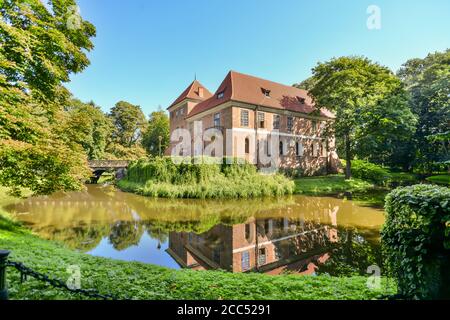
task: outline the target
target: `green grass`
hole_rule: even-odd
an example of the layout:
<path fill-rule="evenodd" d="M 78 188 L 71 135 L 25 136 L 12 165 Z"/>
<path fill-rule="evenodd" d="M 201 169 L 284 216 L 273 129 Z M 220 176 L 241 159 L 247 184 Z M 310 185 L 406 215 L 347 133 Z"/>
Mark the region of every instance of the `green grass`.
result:
<path fill-rule="evenodd" d="M 405 172 L 394 172 L 390 171 L 388 181 L 387 180 L 388 185 L 399 186 L 403 186 L 416 184 L 420 182 L 420 181 L 417 175 L 413 173 Z"/>
<path fill-rule="evenodd" d="M 436 184 L 445 185 L 450 186 L 450 174 L 444 174 L 446 175 L 441 175 L 431 176 L 425 179 L 429 182 Z"/>
<path fill-rule="evenodd" d="M 68 279 L 67 267 L 75 265 L 80 267 L 82 289 L 96 289 L 101 293 L 109 293 L 123 299 L 237 299 L 358 299 L 375 299 L 381 295 L 394 293 L 393 284 L 382 279 L 383 286 L 381 291 L 370 290 L 366 284 L 367 278 L 362 276 L 343 277 L 317 276 L 300 276 L 290 275 L 272 276 L 254 273 L 248 274 L 237 273 L 235 274 L 222 271 L 205 271 L 177 270 L 136 262 L 126 262 L 92 256 L 71 250 L 62 244 L 42 239 L 34 235 L 9 218 L 7 214 L 0 211 L 0 216 L 9 227 L 0 229 L 0 249 L 11 250 L 10 260 L 21 262 L 35 270 L 63 280 Z M 87 299 L 86 297 L 51 287 L 32 278 L 20 284 L 20 273 L 8 266 L 7 277 L 10 299 Z"/>
<path fill-rule="evenodd" d="M 343 175 L 328 175 L 330 176 L 307 177 L 295 179 L 295 188 L 294 193 L 298 194 L 313 195 L 329 195 L 344 192 L 361 192 L 369 190 L 375 186 L 371 183 L 360 179 L 354 179 L 346 180 Z"/>
<path fill-rule="evenodd" d="M 352 200 L 356 202 L 360 205 L 374 207 L 382 208 L 384 205 L 385 196 L 389 193 L 389 189 L 376 186 L 372 183 L 359 179 L 353 178 L 348 180 L 342 175 L 330 175 L 326 176 L 308 177 L 295 179 L 295 188 L 294 193 L 315 196 L 334 196 L 346 192 L 352 193 Z"/>

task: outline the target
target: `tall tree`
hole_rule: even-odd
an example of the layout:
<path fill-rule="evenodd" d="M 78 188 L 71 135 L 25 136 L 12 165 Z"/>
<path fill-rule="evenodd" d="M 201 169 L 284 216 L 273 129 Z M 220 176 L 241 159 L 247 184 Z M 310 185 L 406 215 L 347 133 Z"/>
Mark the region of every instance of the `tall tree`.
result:
<path fill-rule="evenodd" d="M 75 0 L 48 0 L 48 8 L 39 0 L 3 0 L 0 10 L 0 184 L 13 188 L 17 193 L 20 187 L 26 187 L 37 193 L 48 193 L 58 189 L 71 190 L 81 186 L 80 182 L 89 174 L 84 153 L 77 145 L 66 145 L 56 130 L 63 116 L 62 106 L 66 104 L 69 94 L 62 84 L 69 81 L 69 74 L 80 72 L 90 64 L 85 52 L 94 48 L 90 38 L 96 35 L 94 26 L 80 17 L 73 9 L 77 6 Z"/>
<path fill-rule="evenodd" d="M 170 144 L 170 129 L 169 118 L 165 111 L 164 112 L 160 107 L 159 110 L 151 113 L 149 117 L 148 125 L 147 129 L 144 134 L 142 144 L 146 150 L 149 155 L 156 156 L 161 156 Z"/>
<path fill-rule="evenodd" d="M 401 91 L 401 82 L 389 69 L 371 61 L 363 57 L 341 57 L 332 59 L 327 62 L 318 64 L 313 70 L 313 77 L 308 81 L 309 91 L 315 102 L 318 108 L 327 108 L 335 113 L 336 119 L 332 123 L 333 132 L 344 140 L 345 150 L 346 167 L 345 174 L 347 179 L 351 177 L 351 161 L 353 157 L 352 150 L 358 127 L 362 118 L 367 112 L 372 111 L 375 106 L 388 96 L 394 95 Z"/>
<path fill-rule="evenodd" d="M 101 159 L 105 159 L 105 152 L 107 145 L 111 142 L 111 138 L 113 129 L 113 125 L 111 120 L 94 102 L 84 103 L 76 99 L 72 99 L 66 109 L 63 121 L 60 126 L 60 135 L 65 138 L 65 142 L 72 141 L 82 146 L 89 160 Z"/>
<path fill-rule="evenodd" d="M 120 101 L 111 109 L 110 116 L 112 119 L 115 129 L 113 133 L 113 138 L 120 144 L 125 147 L 131 147 L 141 140 L 143 132 L 145 131 L 147 124 L 145 116 L 141 109 L 141 107 L 124 101 Z"/>
<path fill-rule="evenodd" d="M 388 96 L 369 109 L 362 113 L 360 120 L 356 128 L 355 132 L 353 153 L 360 159 L 365 159 L 371 162 L 392 167 L 400 167 L 405 170 L 410 170 L 414 156 L 414 150 L 412 141 L 416 129 L 417 121 L 416 117 L 411 110 L 405 93 Z"/>
<path fill-rule="evenodd" d="M 415 135 L 416 155 L 416 166 L 425 171 L 431 172 L 436 164 L 442 164 L 448 166 L 450 159 L 449 148 L 450 150 L 450 142 L 448 138 L 448 134 L 450 125 L 450 48 L 443 52 L 437 52 L 429 55 L 423 59 L 412 59 L 406 62 L 397 73 L 405 84 L 410 96 L 411 108 L 418 118 L 418 128 Z"/>

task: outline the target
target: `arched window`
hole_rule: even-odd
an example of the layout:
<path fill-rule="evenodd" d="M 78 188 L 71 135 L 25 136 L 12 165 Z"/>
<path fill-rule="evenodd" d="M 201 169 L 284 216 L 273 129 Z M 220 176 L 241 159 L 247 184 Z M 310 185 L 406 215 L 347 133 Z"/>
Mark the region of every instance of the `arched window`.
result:
<path fill-rule="evenodd" d="M 284 150 L 283 149 L 283 143 L 281 140 L 279 143 L 279 154 L 282 155 L 283 155 L 284 151 L 283 153 Z"/>
<path fill-rule="evenodd" d="M 248 137 L 246 138 L 245 139 L 245 153 L 248 154 L 250 153 L 250 142 Z"/>

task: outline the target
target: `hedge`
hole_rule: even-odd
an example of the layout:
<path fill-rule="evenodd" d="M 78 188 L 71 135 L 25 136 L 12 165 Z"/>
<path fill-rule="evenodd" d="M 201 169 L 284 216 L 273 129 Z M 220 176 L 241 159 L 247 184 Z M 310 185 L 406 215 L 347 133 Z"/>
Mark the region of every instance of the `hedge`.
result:
<path fill-rule="evenodd" d="M 420 299 L 450 298 L 450 188 L 430 185 L 414 185 L 414 186 L 398 188 L 391 192 L 386 198 L 385 208 L 386 212 L 386 220 L 381 232 L 382 244 L 387 266 L 391 275 L 397 278 L 399 293 L 409 298 Z"/>

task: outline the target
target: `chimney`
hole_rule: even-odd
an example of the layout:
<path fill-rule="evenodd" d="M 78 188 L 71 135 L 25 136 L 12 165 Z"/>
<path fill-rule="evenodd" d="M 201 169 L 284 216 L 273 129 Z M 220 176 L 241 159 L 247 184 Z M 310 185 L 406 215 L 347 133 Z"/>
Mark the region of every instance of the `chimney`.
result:
<path fill-rule="evenodd" d="M 198 89 L 198 93 L 199 97 L 203 98 L 204 94 L 204 88 L 200 87 Z"/>

